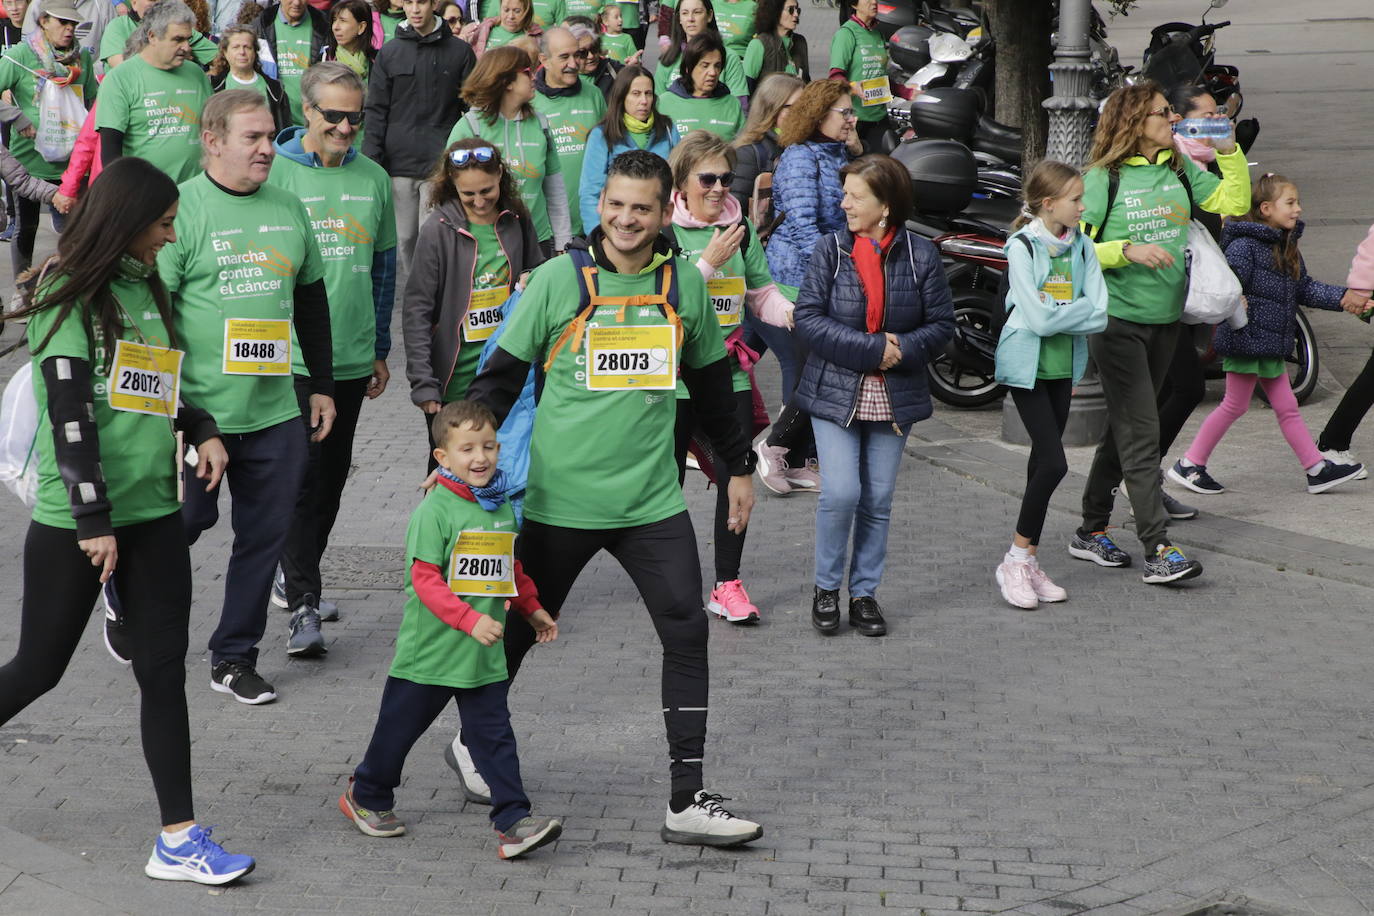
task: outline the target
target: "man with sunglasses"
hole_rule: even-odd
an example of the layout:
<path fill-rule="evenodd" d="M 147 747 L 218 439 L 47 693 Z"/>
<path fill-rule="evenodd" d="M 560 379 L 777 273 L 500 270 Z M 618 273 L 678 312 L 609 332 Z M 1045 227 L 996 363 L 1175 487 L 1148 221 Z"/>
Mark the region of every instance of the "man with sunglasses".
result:
<path fill-rule="evenodd" d="M 532 363 L 544 367 L 544 383 L 533 429 L 524 523 L 516 551 L 547 609 L 555 618 L 584 567 L 603 549 L 616 558 L 638 587 L 662 644 L 662 707 L 670 758 L 671 793 L 661 837 L 665 842 L 732 847 L 761 837 L 762 827 L 727 812 L 720 796 L 704 791 L 702 770 L 708 706 L 708 631 L 696 539 L 679 485 L 673 452 L 678 368 L 693 399 L 699 422 L 729 470 L 729 519 L 731 530 L 744 531 L 753 503 L 750 441 L 735 421 L 731 371 L 704 279 L 693 264 L 675 256 L 660 232 L 670 219 L 671 174 L 664 159 L 644 149 L 622 153 L 611 162 L 598 208 L 601 223 L 570 251 L 535 270 L 486 367 L 468 390 L 468 398 L 485 403 L 503 420 L 520 392 Z M 511 679 L 536 638 L 530 626 L 510 617 L 503 638 Z M 602 301 L 593 308 L 575 293 L 582 284 Z"/>
<path fill-rule="evenodd" d="M 605 97 L 593 84 L 580 79 L 581 62 L 586 59 L 587 52 L 578 48 L 578 41 L 568 28 L 554 27 L 544 31 L 539 39 L 541 67 L 534 77 L 536 94 L 532 102 L 533 108 L 545 117 L 562 168 L 563 180 L 571 214 L 572 234 L 580 237 L 583 233 L 579 202 L 579 184 L 588 133 L 602 120 L 606 107 Z"/>
<path fill-rule="evenodd" d="M 341 62 L 322 62 L 307 70 L 300 85 L 306 127 L 289 127 L 277 136 L 270 183 L 298 197 L 307 209 L 323 263 L 332 334 L 335 422 L 329 438 L 319 442 L 307 441 L 307 466 L 272 595 L 273 603 L 291 610 L 287 652 L 295 657 L 323 654 L 320 620 L 337 620 L 337 606 L 323 601 L 320 562 L 337 514 L 351 463 L 354 434 L 364 398 L 374 399 L 383 393 L 389 378 L 386 360 L 390 347 L 390 325 L 395 295 L 396 231 L 389 175 L 380 166 L 358 153 L 353 144 L 363 123 L 364 85 L 356 73 Z M 310 371 L 297 354 L 292 365 L 297 399 L 303 415 L 309 417 Z"/>

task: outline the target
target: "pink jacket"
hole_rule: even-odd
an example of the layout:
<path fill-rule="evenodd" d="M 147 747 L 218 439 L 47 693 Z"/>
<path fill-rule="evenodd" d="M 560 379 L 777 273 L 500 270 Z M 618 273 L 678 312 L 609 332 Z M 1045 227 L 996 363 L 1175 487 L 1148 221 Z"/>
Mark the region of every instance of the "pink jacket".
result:
<path fill-rule="evenodd" d="M 1346 288 L 1366 291 L 1374 289 L 1374 226 L 1371 226 L 1368 234 L 1358 247 L 1354 256 L 1346 282 Z"/>
<path fill-rule="evenodd" d="M 100 174 L 102 167 L 100 152 L 100 139 L 95 127 L 96 105 L 93 104 L 80 130 L 66 168 L 61 179 L 59 192 L 65 196 L 74 199 L 78 197 L 83 179 L 89 171 L 91 183 Z"/>
<path fill-rule="evenodd" d="M 778 289 L 773 282 L 762 287 L 746 289 L 745 301 L 750 310 L 767 324 L 787 328 L 788 324 L 787 318 L 795 306 Z M 672 196 L 673 210 L 672 223 L 687 228 L 702 228 L 711 225 L 727 228 L 739 223 L 742 218 L 741 207 L 733 195 L 727 193 L 724 198 L 724 208 L 720 216 L 713 222 L 708 224 L 693 217 L 688 210 L 685 198 L 681 193 L 675 191 Z M 705 258 L 699 258 L 696 264 L 704 279 L 710 279 L 715 270 Z"/>

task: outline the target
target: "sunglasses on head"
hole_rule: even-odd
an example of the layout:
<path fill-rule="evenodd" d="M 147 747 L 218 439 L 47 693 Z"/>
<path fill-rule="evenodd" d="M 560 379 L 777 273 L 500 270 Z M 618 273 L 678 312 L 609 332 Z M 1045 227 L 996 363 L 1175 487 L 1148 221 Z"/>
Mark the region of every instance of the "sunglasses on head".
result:
<path fill-rule="evenodd" d="M 734 172 L 727 172 L 718 174 L 710 173 L 698 173 L 697 178 L 700 184 L 703 189 L 709 189 L 718 184 L 728 188 L 732 184 L 734 177 Z"/>
<path fill-rule="evenodd" d="M 449 160 L 456 166 L 461 168 L 473 163 L 487 163 L 492 161 L 495 155 L 494 148 L 487 146 L 454 150 L 449 153 Z"/>
<path fill-rule="evenodd" d="M 364 121 L 364 111 L 344 111 L 331 109 L 315 108 L 315 109 L 329 124 L 338 124 L 342 121 L 347 120 L 350 126 L 357 127 Z"/>

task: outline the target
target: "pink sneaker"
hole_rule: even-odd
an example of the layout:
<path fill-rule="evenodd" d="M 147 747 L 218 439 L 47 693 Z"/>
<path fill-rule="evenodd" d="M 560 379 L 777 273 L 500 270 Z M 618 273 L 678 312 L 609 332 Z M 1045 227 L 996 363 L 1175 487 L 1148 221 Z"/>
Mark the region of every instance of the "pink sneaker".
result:
<path fill-rule="evenodd" d="M 765 487 L 777 495 L 788 495 L 792 490 L 792 486 L 787 477 L 788 465 L 786 460 L 787 448 L 767 445 L 765 440 L 753 447 L 758 457 L 756 470 Z"/>
<path fill-rule="evenodd" d="M 1068 595 L 1066 590 L 1054 583 L 1038 565 L 1038 561 L 1032 558 L 1029 565 L 1029 579 L 1034 592 L 1039 601 L 1048 603 L 1061 602 L 1067 600 Z"/>
<path fill-rule="evenodd" d="M 1001 590 L 1002 597 L 1013 607 L 1029 610 L 1037 609 L 1038 599 L 1031 581 L 1031 567 L 1029 563 L 1005 559 L 996 569 L 995 578 Z"/>
<path fill-rule="evenodd" d="M 709 611 L 733 623 L 757 623 L 760 618 L 758 608 L 752 604 L 740 580 L 736 579 L 721 583 L 711 591 L 708 607 Z"/>
<path fill-rule="evenodd" d="M 817 459 L 807 459 L 806 465 L 801 468 L 787 468 L 784 473 L 785 477 L 793 489 L 802 490 L 813 493 L 819 493 L 821 481 Z"/>

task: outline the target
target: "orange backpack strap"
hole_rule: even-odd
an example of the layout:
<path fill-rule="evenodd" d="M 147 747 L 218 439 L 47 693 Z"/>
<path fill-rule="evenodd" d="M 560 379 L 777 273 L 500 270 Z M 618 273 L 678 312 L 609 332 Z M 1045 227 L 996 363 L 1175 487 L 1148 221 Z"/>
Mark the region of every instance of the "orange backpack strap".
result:
<path fill-rule="evenodd" d="M 543 365 L 544 371 L 549 371 L 558 353 L 567 344 L 574 353 L 579 350 L 585 331 L 587 320 L 599 306 L 618 306 L 616 322 L 623 322 L 627 308 L 646 306 L 658 306 L 673 329 L 675 343 L 679 348 L 684 341 L 682 323 L 672 303 L 677 297 L 676 283 L 671 260 L 658 267 L 657 273 L 660 279 L 659 292 L 653 294 L 616 297 L 600 296 L 597 291 L 596 276 L 598 270 L 585 250 L 573 249 L 568 252 L 573 258 L 581 292 L 577 314 L 554 342 Z"/>

